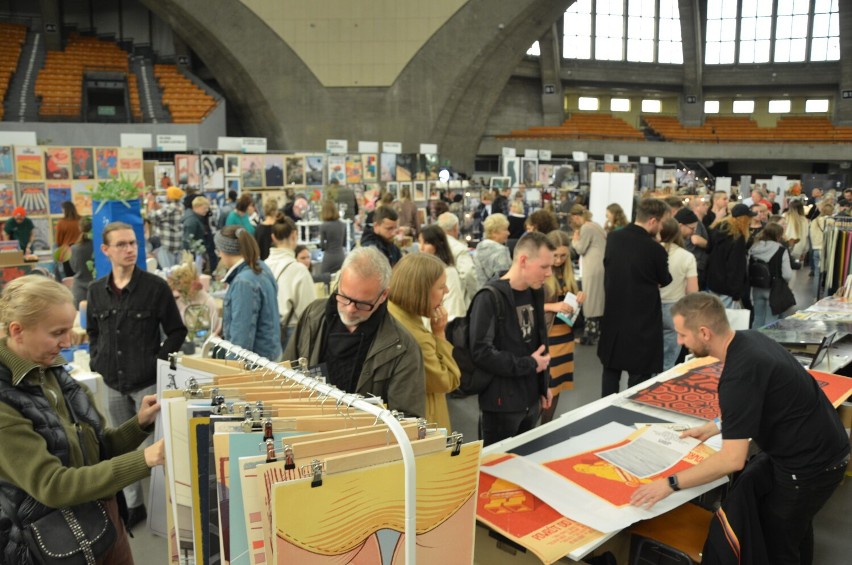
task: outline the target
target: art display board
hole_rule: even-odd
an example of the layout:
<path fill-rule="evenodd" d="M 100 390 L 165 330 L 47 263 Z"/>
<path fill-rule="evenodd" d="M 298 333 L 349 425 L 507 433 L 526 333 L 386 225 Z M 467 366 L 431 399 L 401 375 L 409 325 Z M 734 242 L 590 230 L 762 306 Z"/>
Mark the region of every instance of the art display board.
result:
<path fill-rule="evenodd" d="M 730 196 L 731 192 L 732 178 L 730 177 L 716 177 L 714 187 L 715 191 L 723 191 Z"/>
<path fill-rule="evenodd" d="M 592 172 L 591 177 L 589 203 L 589 209 L 592 214 L 592 220 L 603 227 L 606 221 L 606 207 L 613 203 L 618 203 L 622 208 L 627 218 L 632 217 L 633 210 L 635 177 L 635 173 L 618 173 Z"/>

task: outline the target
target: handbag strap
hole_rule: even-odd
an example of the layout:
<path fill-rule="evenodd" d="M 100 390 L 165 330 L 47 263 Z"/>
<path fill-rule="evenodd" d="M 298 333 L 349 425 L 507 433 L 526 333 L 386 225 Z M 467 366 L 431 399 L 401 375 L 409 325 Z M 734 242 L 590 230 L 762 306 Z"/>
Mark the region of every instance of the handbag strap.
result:
<path fill-rule="evenodd" d="M 84 466 L 88 466 L 89 464 L 84 443 L 82 428 L 79 422 L 79 420 L 71 404 L 63 392 L 62 394 L 67 409 L 76 429 Z"/>

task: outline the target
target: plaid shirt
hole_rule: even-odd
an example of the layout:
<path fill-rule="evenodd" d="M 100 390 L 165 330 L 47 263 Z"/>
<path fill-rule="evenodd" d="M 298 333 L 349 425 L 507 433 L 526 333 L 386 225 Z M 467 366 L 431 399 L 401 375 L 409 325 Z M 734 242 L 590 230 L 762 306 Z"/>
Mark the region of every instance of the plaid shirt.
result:
<path fill-rule="evenodd" d="M 157 230 L 159 234 L 162 246 L 168 251 L 172 253 L 177 253 L 183 249 L 183 229 L 182 222 L 184 211 L 179 202 L 169 202 L 166 206 L 149 212 L 149 218 L 153 225 Z"/>

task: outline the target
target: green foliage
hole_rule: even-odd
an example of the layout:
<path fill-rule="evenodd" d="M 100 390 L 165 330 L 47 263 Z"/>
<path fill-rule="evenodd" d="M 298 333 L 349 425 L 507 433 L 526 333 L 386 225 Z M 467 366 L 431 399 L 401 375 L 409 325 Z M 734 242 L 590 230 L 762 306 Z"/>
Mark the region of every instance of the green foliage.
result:
<path fill-rule="evenodd" d="M 100 182 L 96 188 L 91 191 L 92 201 L 121 201 L 136 200 L 141 197 L 142 189 L 136 186 L 134 182 L 122 174 L 118 177 L 114 177 L 109 180 Z"/>
<path fill-rule="evenodd" d="M 196 256 L 204 256 L 207 250 L 203 241 L 196 238 L 190 235 L 186 242 L 190 252 Z"/>

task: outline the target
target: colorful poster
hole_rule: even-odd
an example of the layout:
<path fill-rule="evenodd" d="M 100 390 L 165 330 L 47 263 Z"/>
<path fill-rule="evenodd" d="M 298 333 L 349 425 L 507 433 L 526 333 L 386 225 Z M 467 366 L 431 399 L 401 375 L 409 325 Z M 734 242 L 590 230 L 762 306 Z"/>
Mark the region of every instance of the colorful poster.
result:
<path fill-rule="evenodd" d="M 538 179 L 538 159 L 522 159 L 522 176 L 521 181 L 525 186 L 530 187 L 536 186 Z"/>
<path fill-rule="evenodd" d="M 6 183 L 0 182 L 0 217 L 7 217 L 11 216 L 16 205 L 15 192 L 13 183 Z"/>
<path fill-rule="evenodd" d="M 91 192 L 95 188 L 97 183 L 94 181 L 76 181 L 72 183 L 72 199 L 79 214 L 82 215 L 92 215 L 92 201 Z"/>
<path fill-rule="evenodd" d="M 413 184 L 413 193 L 412 197 L 415 202 L 426 202 L 427 198 L 426 187 L 426 181 L 415 181 Z"/>
<path fill-rule="evenodd" d="M 418 161 L 417 180 L 437 180 L 439 168 L 438 158 L 438 154 L 420 154 L 418 157 Z"/>
<path fill-rule="evenodd" d="M 40 181 L 44 179 L 43 162 L 43 158 L 41 148 L 36 146 L 15 146 L 16 178 L 18 182 L 25 181 Z"/>
<path fill-rule="evenodd" d="M 24 208 L 29 216 L 36 215 L 46 215 L 48 212 L 48 202 L 44 184 L 42 183 L 17 183 L 16 199 L 20 206 Z"/>
<path fill-rule="evenodd" d="M 303 156 L 299 155 L 300 156 L 289 156 L 285 158 L 286 172 L 286 185 L 305 185 L 305 161 Z"/>
<path fill-rule="evenodd" d="M 38 251 L 50 251 L 53 247 L 53 241 L 52 232 L 50 228 L 50 219 L 45 217 L 38 218 L 33 216 L 32 220 L 34 227 L 34 238 L 31 247 L 31 251 L 34 253 Z"/>
<path fill-rule="evenodd" d="M 269 187 L 280 187 L 284 186 L 284 158 L 280 155 L 266 155 L 265 160 L 265 182 L 264 186 Z"/>
<path fill-rule="evenodd" d="M 223 156 L 212 154 L 210 155 L 204 155 L 201 160 L 201 179 L 204 190 L 223 189 L 225 185 L 225 165 Z"/>
<path fill-rule="evenodd" d="M 74 180 L 87 180 L 95 178 L 93 154 L 93 149 L 86 147 L 71 147 L 72 167 L 72 175 Z"/>
<path fill-rule="evenodd" d="M 324 163 L 322 155 L 309 155 L 305 157 L 306 177 L 306 184 L 309 186 L 323 186 L 323 167 Z"/>
<path fill-rule="evenodd" d="M 143 159 L 142 150 L 138 148 L 120 148 L 118 151 L 118 167 L 120 173 L 132 173 L 138 171 L 142 171 L 143 167 Z"/>
<path fill-rule="evenodd" d="M 108 180 L 118 176 L 119 172 L 118 167 L 118 148 L 95 148 L 96 162 L 96 170 L 97 178 L 101 180 Z"/>
<path fill-rule="evenodd" d="M 197 187 L 200 179 L 200 169 L 199 160 L 197 155 L 175 155 L 175 162 L 177 181 L 180 185 L 192 187 Z"/>
<path fill-rule="evenodd" d="M 11 146 L 0 146 L 0 180 L 14 180 L 14 169 L 13 150 Z"/>
<path fill-rule="evenodd" d="M 66 147 L 48 147 L 45 152 L 45 178 L 49 180 L 66 180 L 71 178 L 71 167 L 70 148 Z"/>
<path fill-rule="evenodd" d="M 380 180 L 384 182 L 393 181 L 397 180 L 396 175 L 396 160 L 397 156 L 396 154 L 382 153 L 380 159 L 380 173 L 381 175 Z"/>
<path fill-rule="evenodd" d="M 398 154 L 396 157 L 396 180 L 401 182 L 404 181 L 411 181 L 414 177 L 416 165 L 416 154 Z"/>
<path fill-rule="evenodd" d="M 258 155 L 246 155 L 241 157 L 240 165 L 241 175 L 241 188 L 258 188 L 263 186 L 264 178 L 263 157 Z"/>
<path fill-rule="evenodd" d="M 538 181 L 542 187 L 547 187 L 551 186 L 553 178 L 554 169 L 554 165 L 544 164 L 545 165 L 540 164 L 538 168 Z"/>
<path fill-rule="evenodd" d="M 226 187 L 228 191 L 234 190 L 239 195 L 241 188 L 241 178 L 228 178 L 227 180 Z"/>
<path fill-rule="evenodd" d="M 812 375 L 833 406 L 837 407 L 849 398 L 852 393 L 852 378 L 818 371 L 809 370 L 808 372 Z"/>
<path fill-rule="evenodd" d="M 374 182 L 378 180 L 378 156 L 375 154 L 362 154 L 362 174 L 364 182 Z"/>
<path fill-rule="evenodd" d="M 225 160 L 226 176 L 240 176 L 240 155 L 226 155 Z"/>
<path fill-rule="evenodd" d="M 175 185 L 175 166 L 172 164 L 159 164 L 154 166 L 154 175 L 156 184 L 156 188 L 163 190 Z"/>
<path fill-rule="evenodd" d="M 362 163 L 360 155 L 348 155 L 346 159 L 346 180 L 347 184 L 361 184 L 363 175 L 362 172 Z"/>
<path fill-rule="evenodd" d="M 53 215 L 58 214 L 63 214 L 62 203 L 66 201 L 72 201 L 72 191 L 70 182 L 65 183 L 48 183 L 47 185 L 49 208 L 49 213 Z"/>
<path fill-rule="evenodd" d="M 336 180 L 338 184 L 342 185 L 345 184 L 346 179 L 345 164 L 345 156 L 337 155 L 330 155 L 327 157 L 328 171 L 328 180 L 329 184 Z"/>

